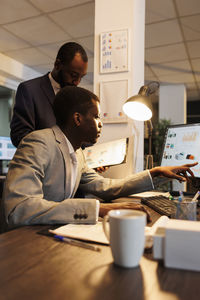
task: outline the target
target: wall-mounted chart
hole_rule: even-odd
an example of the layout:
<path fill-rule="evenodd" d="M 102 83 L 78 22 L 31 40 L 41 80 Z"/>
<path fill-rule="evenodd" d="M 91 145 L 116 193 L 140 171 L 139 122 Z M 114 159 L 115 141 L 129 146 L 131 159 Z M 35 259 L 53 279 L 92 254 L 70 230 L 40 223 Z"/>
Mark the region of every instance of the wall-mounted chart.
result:
<path fill-rule="evenodd" d="M 106 32 L 101 34 L 100 37 L 100 73 L 101 73 L 123 72 L 128 71 L 128 29 L 124 30 L 122 30 Z"/>
<path fill-rule="evenodd" d="M 124 113 L 122 109 L 124 102 L 127 100 L 128 96 L 128 79 L 124 79 L 126 80 L 122 80 L 110 81 L 100 82 L 100 94 L 101 116 L 101 120 L 105 123 L 121 123 L 128 122 L 128 118 Z"/>

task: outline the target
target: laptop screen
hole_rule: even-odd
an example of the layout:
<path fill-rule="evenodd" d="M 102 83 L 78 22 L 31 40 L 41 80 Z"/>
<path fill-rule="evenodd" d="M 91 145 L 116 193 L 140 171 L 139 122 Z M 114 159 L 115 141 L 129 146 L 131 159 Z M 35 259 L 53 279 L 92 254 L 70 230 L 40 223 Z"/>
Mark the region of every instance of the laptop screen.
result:
<path fill-rule="evenodd" d="M 192 168 L 193 174 L 194 172 L 195 177 L 200 177 L 200 123 L 193 124 L 173 125 L 169 126 L 166 132 L 163 147 L 160 166 L 176 166 L 189 163 L 198 162 L 198 165 Z"/>

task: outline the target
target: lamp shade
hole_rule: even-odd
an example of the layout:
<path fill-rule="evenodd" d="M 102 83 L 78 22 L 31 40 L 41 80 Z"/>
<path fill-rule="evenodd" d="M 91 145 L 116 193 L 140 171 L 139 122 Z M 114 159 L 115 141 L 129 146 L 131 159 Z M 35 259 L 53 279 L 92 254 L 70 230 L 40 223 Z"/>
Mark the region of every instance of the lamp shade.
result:
<path fill-rule="evenodd" d="M 140 121 L 145 121 L 151 119 L 152 115 L 152 105 L 150 100 L 147 96 L 143 96 L 139 94 L 138 95 L 130 97 L 124 104 L 123 106 L 123 110 L 124 112 L 129 118 Z"/>
<path fill-rule="evenodd" d="M 131 98 L 127 99 L 123 106 L 123 110 L 126 115 L 132 119 L 140 121 L 146 121 L 152 118 L 152 104 L 149 95 L 153 93 L 157 90 L 159 86 L 159 82 L 151 82 L 147 85 L 145 85 L 140 88 L 138 95 L 130 97 Z"/>

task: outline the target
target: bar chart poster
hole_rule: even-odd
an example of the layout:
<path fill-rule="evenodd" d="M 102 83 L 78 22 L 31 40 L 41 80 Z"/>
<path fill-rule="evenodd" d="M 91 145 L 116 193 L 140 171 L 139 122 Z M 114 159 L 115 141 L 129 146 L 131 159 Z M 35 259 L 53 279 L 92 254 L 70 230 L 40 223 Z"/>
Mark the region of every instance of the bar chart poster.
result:
<path fill-rule="evenodd" d="M 128 71 L 128 29 L 125 30 L 113 31 L 102 33 L 100 36 L 100 73 L 104 73 L 123 72 Z"/>

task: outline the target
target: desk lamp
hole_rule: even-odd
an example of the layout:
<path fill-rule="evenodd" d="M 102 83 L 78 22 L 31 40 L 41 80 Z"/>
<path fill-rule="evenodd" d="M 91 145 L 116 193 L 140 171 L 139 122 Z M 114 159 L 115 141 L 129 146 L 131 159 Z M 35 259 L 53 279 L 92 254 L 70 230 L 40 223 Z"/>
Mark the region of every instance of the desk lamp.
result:
<path fill-rule="evenodd" d="M 123 110 L 126 115 L 130 118 L 139 121 L 146 121 L 147 123 L 148 133 L 149 145 L 148 154 L 146 160 L 146 169 L 149 169 L 153 167 L 152 143 L 152 132 L 153 128 L 151 120 L 152 114 L 152 104 L 150 99 L 150 95 L 154 93 L 159 87 L 159 83 L 154 81 L 148 84 L 141 87 L 138 93 L 138 95 L 133 96 L 126 100 L 126 101 L 123 106 Z"/>

